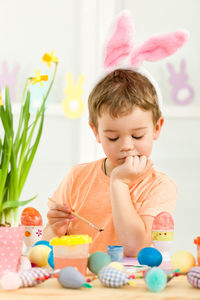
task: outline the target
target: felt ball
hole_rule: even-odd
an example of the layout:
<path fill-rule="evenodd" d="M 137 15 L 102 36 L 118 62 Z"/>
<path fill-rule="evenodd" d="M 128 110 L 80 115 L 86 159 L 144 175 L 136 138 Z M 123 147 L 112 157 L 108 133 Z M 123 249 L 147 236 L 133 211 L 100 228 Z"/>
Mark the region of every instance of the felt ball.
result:
<path fill-rule="evenodd" d="M 90 271 L 96 274 L 98 274 L 101 269 L 105 266 L 107 266 L 110 262 L 111 264 L 111 259 L 109 255 L 103 252 L 99 251 L 100 252 L 95 252 L 90 255 L 88 259 L 88 267 Z"/>
<path fill-rule="evenodd" d="M 66 288 L 77 289 L 81 287 L 85 283 L 86 283 L 85 277 L 75 268 L 73 267 L 66 267 L 60 270 L 59 275 L 58 280 L 62 287 Z"/>
<path fill-rule="evenodd" d="M 198 266 L 192 268 L 188 271 L 187 276 L 188 281 L 193 287 L 197 288 L 200 288 L 200 267 L 196 267 Z"/>
<path fill-rule="evenodd" d="M 6 274 L 2 276 L 1 281 L 1 287 L 6 290 L 13 290 L 18 289 L 21 285 L 22 284 L 19 274 L 14 272 L 7 272 Z"/>
<path fill-rule="evenodd" d="M 138 262 L 142 265 L 146 265 L 152 267 L 159 266 L 161 264 L 162 260 L 162 255 L 159 250 L 156 249 L 152 247 L 146 247 L 142 249 L 141 249 L 138 254 L 137 256 Z"/>
<path fill-rule="evenodd" d="M 149 270 L 145 273 L 145 277 L 144 278 L 148 289 L 153 292 L 158 292 L 162 291 L 165 287 L 167 282 L 167 277 L 165 273 L 162 269 L 155 267 L 153 267 L 153 268 Z"/>
<path fill-rule="evenodd" d="M 190 252 L 183 250 L 182 251 L 178 251 L 173 254 L 171 258 L 171 263 L 173 270 L 179 269 L 181 273 L 182 272 L 188 272 L 194 265 L 195 267 L 195 258 Z"/>
<path fill-rule="evenodd" d="M 38 267 L 43 267 L 48 265 L 48 257 L 49 253 L 51 250 L 51 248 L 47 246 L 43 245 L 37 245 L 30 249 L 29 254 L 28 252 L 28 257 L 31 263 L 35 264 Z"/>
<path fill-rule="evenodd" d="M 123 271 L 125 270 L 123 264 L 118 262 L 111 262 L 108 266 L 112 267 L 118 270 Z"/>
<path fill-rule="evenodd" d="M 102 268 L 99 273 L 99 278 L 102 284 L 107 287 L 117 288 L 122 287 L 122 286 L 127 284 L 128 282 L 128 277 L 126 273 L 115 268 L 109 266 L 105 266 L 107 267 Z"/>

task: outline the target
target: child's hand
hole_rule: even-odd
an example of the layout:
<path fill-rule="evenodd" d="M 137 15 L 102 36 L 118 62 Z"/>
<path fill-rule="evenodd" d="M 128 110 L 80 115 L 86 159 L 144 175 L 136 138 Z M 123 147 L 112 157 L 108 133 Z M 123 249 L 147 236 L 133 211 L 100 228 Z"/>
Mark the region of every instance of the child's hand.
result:
<path fill-rule="evenodd" d="M 62 236 L 66 234 L 69 222 L 71 222 L 77 219 L 77 218 L 73 216 L 70 212 L 71 211 L 68 205 L 66 204 L 61 205 L 61 204 L 52 203 L 50 208 L 47 214 L 48 221 L 54 233 L 58 236 Z"/>
<path fill-rule="evenodd" d="M 111 179 L 114 180 L 119 180 L 124 183 L 128 185 L 132 183 L 139 177 L 145 173 L 152 167 L 153 163 L 148 157 L 144 156 L 130 156 L 126 158 L 125 162 L 121 165 L 113 169 L 111 173 Z"/>

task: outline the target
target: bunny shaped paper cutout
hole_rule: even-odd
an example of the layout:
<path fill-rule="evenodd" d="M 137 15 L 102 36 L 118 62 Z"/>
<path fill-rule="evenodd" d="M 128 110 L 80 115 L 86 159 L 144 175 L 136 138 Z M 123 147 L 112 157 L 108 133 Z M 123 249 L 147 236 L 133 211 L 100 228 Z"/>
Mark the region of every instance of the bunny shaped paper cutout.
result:
<path fill-rule="evenodd" d="M 14 87 L 16 83 L 17 79 L 17 77 L 20 67 L 18 64 L 15 65 L 11 72 L 9 72 L 8 63 L 5 61 L 3 61 L 2 66 L 2 72 L 0 76 L 0 87 L 2 94 L 3 97 L 4 95 L 4 91 L 6 86 L 8 86 L 10 91 L 10 97 L 11 101 L 14 101 L 15 99 L 15 92 Z"/>
<path fill-rule="evenodd" d="M 186 64 L 185 60 L 182 60 L 180 64 L 180 68 L 179 72 L 176 72 L 172 64 L 168 62 L 167 65 L 170 75 L 169 82 L 171 83 L 172 87 L 171 93 L 171 97 L 175 104 L 182 105 L 187 105 L 191 103 L 193 101 L 194 97 L 194 90 L 188 82 L 188 78 L 189 78 L 186 72 Z"/>
<path fill-rule="evenodd" d="M 64 114 L 68 117 L 74 119 L 80 117 L 84 111 L 84 102 L 82 98 L 83 92 L 84 75 L 80 75 L 77 84 L 74 84 L 73 78 L 71 73 L 67 73 L 67 82 L 68 84 L 66 89 L 65 90 L 66 97 L 65 98 L 62 103 Z"/>
<path fill-rule="evenodd" d="M 130 67 L 136 67 L 144 61 L 157 61 L 165 58 L 171 55 L 177 51 L 181 47 L 185 44 L 189 37 L 189 33 L 185 30 L 180 30 L 170 33 L 162 35 L 157 35 L 153 36 L 147 40 L 141 45 L 132 51 L 133 46 L 134 32 L 134 26 L 133 19 L 129 11 L 125 10 L 119 16 L 117 20 L 114 32 L 107 44 L 105 53 L 104 68 L 106 69 L 118 66 L 125 58 L 131 54 L 130 61 Z"/>

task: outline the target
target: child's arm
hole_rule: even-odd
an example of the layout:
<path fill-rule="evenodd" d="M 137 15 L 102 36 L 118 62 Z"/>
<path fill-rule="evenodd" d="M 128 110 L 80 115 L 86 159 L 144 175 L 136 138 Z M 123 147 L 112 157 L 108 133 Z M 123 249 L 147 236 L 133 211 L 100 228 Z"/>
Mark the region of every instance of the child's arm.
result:
<path fill-rule="evenodd" d="M 136 255 L 138 251 L 142 248 L 151 244 L 151 230 L 154 217 L 150 216 L 146 216 L 140 217 L 137 213 L 133 205 L 131 200 L 129 188 L 129 184 L 135 180 L 149 169 L 152 167 L 152 163 L 149 159 L 144 156 L 140 157 L 127 157 L 125 163 L 114 169 L 111 174 L 111 182 L 110 186 L 111 190 L 111 200 L 113 217 L 115 229 L 119 240 L 120 244 L 124 246 L 124 252 L 125 256 L 132 256 Z"/>

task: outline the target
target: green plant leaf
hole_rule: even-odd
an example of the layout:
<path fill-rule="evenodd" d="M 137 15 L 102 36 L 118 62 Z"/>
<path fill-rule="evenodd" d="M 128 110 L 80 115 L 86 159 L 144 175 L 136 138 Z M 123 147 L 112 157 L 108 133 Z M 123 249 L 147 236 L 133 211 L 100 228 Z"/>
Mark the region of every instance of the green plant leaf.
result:
<path fill-rule="evenodd" d="M 22 173 L 20 177 L 19 192 L 21 193 L 30 169 L 39 143 L 41 136 L 43 126 L 44 118 L 44 112 L 43 110 L 41 117 L 41 119 L 37 135 L 34 145 L 33 145 L 30 153 L 28 153 L 29 155 L 25 161 L 24 160 L 24 164 L 22 168 L 23 170 L 23 175 Z"/>
<path fill-rule="evenodd" d="M 10 101 L 10 97 L 9 90 L 8 86 L 6 86 L 5 91 L 5 110 L 8 117 L 8 122 L 10 130 L 10 131 L 13 137 L 13 118 L 11 105 Z"/>
<path fill-rule="evenodd" d="M 27 200 L 23 201 L 7 201 L 2 205 L 1 212 L 6 209 L 11 209 L 16 208 L 20 206 L 23 206 L 29 203 L 35 199 L 38 195 L 38 194 L 33 197 Z"/>
<path fill-rule="evenodd" d="M 1 169 L 0 186 L 0 204 L 1 206 L 2 198 L 3 200 L 2 195 L 5 185 L 7 177 L 7 176 L 9 165 L 11 155 L 12 145 L 12 139 L 10 136 L 9 140 L 9 144 L 7 146 L 5 142 L 4 150 L 5 150 L 3 154 Z"/>

